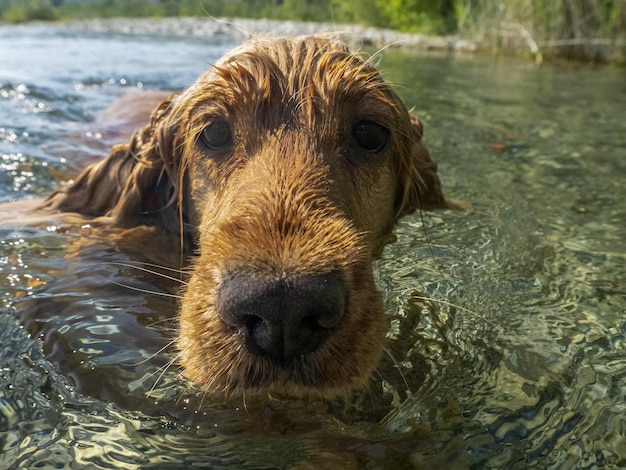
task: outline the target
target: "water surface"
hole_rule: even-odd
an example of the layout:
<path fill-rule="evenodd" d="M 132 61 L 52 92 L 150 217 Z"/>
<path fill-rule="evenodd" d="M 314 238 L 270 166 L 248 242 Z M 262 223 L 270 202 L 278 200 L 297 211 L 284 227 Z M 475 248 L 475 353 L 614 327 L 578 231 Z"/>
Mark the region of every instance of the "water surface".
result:
<path fill-rule="evenodd" d="M 176 282 L 137 268 L 156 263 L 176 267 L 178 258 L 164 259 L 157 239 L 154 246 L 133 247 L 132 239 L 146 234 L 112 232 L 106 243 L 87 228 L 58 226 L 0 227 L 0 468 L 185 468 L 193 465 L 206 468 L 583 468 L 626 467 L 626 193 L 626 75 L 623 69 L 543 65 L 481 58 L 421 56 L 387 50 L 379 65 L 411 108 L 424 119 L 426 143 L 438 164 L 447 195 L 472 203 L 466 212 L 439 212 L 410 215 L 397 227 L 398 242 L 388 247 L 376 270 L 391 320 L 387 357 L 361 401 L 341 408 L 295 402 L 249 403 L 207 403 L 180 379 L 174 367 L 161 372 L 168 359 L 177 299 L 157 294 L 176 292 Z M 139 88 L 183 89 L 233 44 L 227 40 L 90 34 L 61 27 L 0 27 L 0 202 L 39 196 L 104 152 L 108 143 L 91 134 L 90 121 L 124 89 Z M 35 315 L 43 335 L 22 329 L 17 319 Z"/>

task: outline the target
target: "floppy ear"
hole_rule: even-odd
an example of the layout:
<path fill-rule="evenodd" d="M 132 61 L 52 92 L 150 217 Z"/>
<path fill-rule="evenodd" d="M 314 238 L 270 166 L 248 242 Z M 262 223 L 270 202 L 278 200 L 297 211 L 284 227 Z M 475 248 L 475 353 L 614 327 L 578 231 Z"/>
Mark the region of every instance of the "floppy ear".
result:
<path fill-rule="evenodd" d="M 125 226 L 144 224 L 153 225 L 160 222 L 166 227 L 179 228 L 179 215 L 176 202 L 177 196 L 179 158 L 175 155 L 173 142 L 177 126 L 169 114 L 176 94 L 172 94 L 152 112 L 150 123 L 135 131 L 128 142 L 114 146 L 106 158 L 87 167 L 72 183 L 62 186 L 47 198 L 42 205 L 41 209 L 80 213 L 89 216 L 109 218 L 115 224 Z"/>
<path fill-rule="evenodd" d="M 398 171 L 398 191 L 396 199 L 396 213 L 398 217 L 412 212 L 417 209 L 428 210 L 451 208 L 442 192 L 439 178 L 437 174 L 437 164 L 431 160 L 428 150 L 422 143 L 423 127 L 419 118 L 415 116 L 410 116 L 410 130 L 409 143 L 400 156 Z"/>

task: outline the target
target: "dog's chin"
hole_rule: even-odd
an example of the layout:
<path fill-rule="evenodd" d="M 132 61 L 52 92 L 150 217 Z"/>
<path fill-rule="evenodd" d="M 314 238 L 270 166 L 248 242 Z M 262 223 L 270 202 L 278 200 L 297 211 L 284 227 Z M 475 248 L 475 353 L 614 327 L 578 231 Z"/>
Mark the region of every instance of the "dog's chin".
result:
<path fill-rule="evenodd" d="M 194 376 L 186 369 L 185 373 L 198 389 L 213 400 L 218 401 L 245 398 L 246 400 L 267 398 L 294 399 L 307 401 L 348 399 L 354 391 L 364 388 L 368 378 L 372 371 L 362 371 L 363 375 L 342 378 L 345 380 L 331 380 L 327 377 L 307 377 L 302 368 L 284 368 L 268 367 L 263 376 L 255 379 L 246 380 L 234 371 L 227 373 L 221 378 L 215 377 L 215 381 L 210 385 L 194 380 Z"/>

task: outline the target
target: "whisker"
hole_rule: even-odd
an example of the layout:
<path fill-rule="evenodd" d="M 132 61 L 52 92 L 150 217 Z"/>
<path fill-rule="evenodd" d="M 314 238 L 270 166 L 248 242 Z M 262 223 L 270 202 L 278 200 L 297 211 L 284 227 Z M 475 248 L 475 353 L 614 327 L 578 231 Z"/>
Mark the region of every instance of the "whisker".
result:
<path fill-rule="evenodd" d="M 242 395 L 242 406 L 248 416 L 250 416 L 250 413 L 248 407 L 246 391 L 244 388 Z"/>
<path fill-rule="evenodd" d="M 135 363 L 132 365 L 139 365 L 147 363 L 149 361 L 158 355 L 162 353 L 175 344 L 176 340 L 171 340 L 173 341 L 170 341 L 164 346 L 153 353 L 148 357 L 144 359 L 141 361 Z"/>
<path fill-rule="evenodd" d="M 175 356 L 163 366 L 159 368 L 151 375 L 152 377 L 159 373 L 158 376 L 152 386 L 147 395 L 152 395 L 156 389 L 159 383 L 170 368 L 170 367 L 176 363 L 179 358 L 180 354 L 178 354 Z"/>
<path fill-rule="evenodd" d="M 413 393 L 409 384 L 400 366 L 400 364 L 393 355 L 391 351 L 383 345 L 383 350 L 388 357 L 389 357 L 393 364 L 395 369 L 397 370 L 405 386 L 407 391 L 409 394 L 413 394 Z"/>
<path fill-rule="evenodd" d="M 433 245 L 430 238 L 424 216 L 424 212 L 421 208 L 418 211 L 423 230 L 422 231 L 426 240 L 426 244 L 427 244 L 430 255 L 440 276 L 443 278 L 444 274 L 441 266 L 438 261 L 437 257 L 434 252 Z"/>
<path fill-rule="evenodd" d="M 381 47 L 367 58 L 367 62 L 369 62 L 372 66 L 376 68 L 380 65 L 380 61 L 382 60 L 382 55 L 386 50 L 398 45 L 402 42 L 400 39 L 399 41 L 395 41 L 385 45 Z"/>
<path fill-rule="evenodd" d="M 160 269 L 180 274 L 187 274 L 185 270 L 173 268 L 168 267 L 150 263 L 146 263 L 136 264 L 128 262 L 118 262 L 116 261 L 108 263 L 108 264 L 131 268 L 134 269 L 158 276 L 159 277 L 171 280 L 177 282 L 185 284 L 186 281 L 175 277 L 166 275 L 155 270 L 149 269 L 143 266 L 152 267 L 156 269 Z"/>
<path fill-rule="evenodd" d="M 177 333 L 179 328 L 173 327 L 168 328 L 161 325 L 176 321 L 174 317 L 169 317 L 171 318 L 165 318 L 151 322 L 146 324 L 147 327 L 157 327 L 161 328 L 161 330 L 173 333 Z"/>
<path fill-rule="evenodd" d="M 100 276 L 104 279 L 111 283 L 127 289 L 133 290 L 138 292 L 169 298 L 173 298 L 178 300 L 182 300 L 183 296 L 177 294 L 173 294 L 162 292 L 154 291 L 133 286 L 112 280 L 108 279 L 103 276 Z"/>
<path fill-rule="evenodd" d="M 201 398 L 198 404 L 197 411 L 199 412 L 202 408 L 203 407 L 208 395 L 208 390 L 204 389 Z M 186 387 L 186 391 L 187 391 L 192 387 L 188 386 Z"/>
<path fill-rule="evenodd" d="M 185 397 L 186 396 L 192 393 L 193 385 L 188 382 L 187 381 L 176 401 L 176 405 L 178 406 Z M 176 375 L 176 379 L 179 380 L 183 380 L 184 378 L 182 371 Z M 202 403 L 204 399 L 204 396 L 203 396 L 199 405 L 197 409 L 195 410 L 199 412 L 202 406 Z"/>

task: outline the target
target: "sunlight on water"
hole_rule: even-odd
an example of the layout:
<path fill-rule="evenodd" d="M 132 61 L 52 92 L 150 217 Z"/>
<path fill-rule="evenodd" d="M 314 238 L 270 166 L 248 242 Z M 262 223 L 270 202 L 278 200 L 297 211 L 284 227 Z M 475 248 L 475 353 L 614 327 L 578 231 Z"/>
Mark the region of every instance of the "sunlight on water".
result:
<path fill-rule="evenodd" d="M 623 69 L 543 66 L 480 58 L 421 57 L 386 51 L 381 66 L 407 103 L 424 121 L 425 141 L 438 164 L 447 195 L 470 202 L 469 210 L 415 214 L 405 218 L 397 229 L 398 239 L 376 264 L 378 285 L 383 292 L 391 324 L 385 356 L 368 389 L 345 405 L 278 400 L 214 403 L 190 387 L 171 361 L 177 301 L 179 282 L 162 276 L 172 272 L 151 267 L 155 263 L 178 270 L 181 260 L 175 252 L 163 256 L 162 243 L 144 229 L 98 236 L 88 227 L 0 227 L 0 467 L 179 468 L 591 468 L 626 466 L 626 205 L 625 91 Z M 227 48 L 224 42 L 72 33 L 59 28 L 2 26 L 0 40 L 13 47 L 0 49 L 0 167 L 0 202 L 43 194 L 106 149 L 106 142 L 85 144 L 85 125 L 125 87 L 183 88 Z M 35 58 L 20 68 L 25 54 Z"/>

